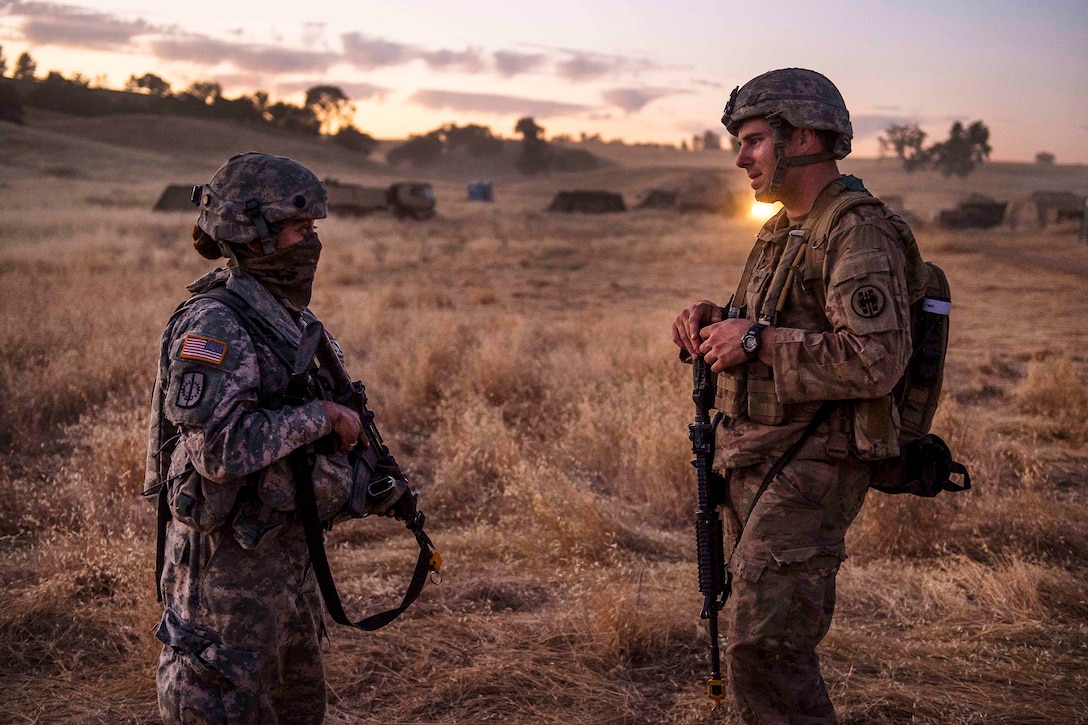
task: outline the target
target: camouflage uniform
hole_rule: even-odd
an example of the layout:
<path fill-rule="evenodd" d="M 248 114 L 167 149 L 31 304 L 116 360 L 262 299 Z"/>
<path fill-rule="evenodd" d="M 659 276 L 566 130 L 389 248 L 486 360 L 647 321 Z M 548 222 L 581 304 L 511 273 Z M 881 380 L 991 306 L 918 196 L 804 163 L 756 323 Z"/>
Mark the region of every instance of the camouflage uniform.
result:
<path fill-rule="evenodd" d="M 321 723 L 326 703 L 321 644 L 324 629 L 322 607 L 301 524 L 294 516 L 295 483 L 287 458 L 290 453 L 333 432 L 332 424 L 320 400 L 286 405 L 282 399 L 291 371 L 265 335 L 252 335 L 236 312 L 218 300 L 204 298 L 187 304 L 171 319 L 162 340 L 153 404 L 147 473 L 149 488 L 161 477 L 158 455 L 164 425 L 176 426 L 180 433 L 170 456 L 166 486 L 171 518 L 166 527 L 165 558 L 160 584 L 165 610 L 155 635 L 163 644 L 157 678 L 160 715 L 169 723 Z M 221 268 L 188 286 L 194 295 L 222 285 L 245 300 L 253 314 L 292 346 L 314 315 L 272 295 L 258 280 Z M 325 516 L 342 504 L 350 488 L 351 471 L 345 454 L 315 455 L 314 485 Z M 255 528 L 265 533 L 257 542 L 244 535 Z"/>
<path fill-rule="evenodd" d="M 920 259 L 907 261 L 901 240 L 882 205 L 864 205 L 846 211 L 833 226 L 824 244 L 823 263 L 792 276 L 770 345 L 774 364 L 768 367 L 756 358 L 719 375 L 717 407 L 728 415 L 717 431 L 715 468 L 726 478 L 728 501 L 740 539 L 728 565 L 734 579 L 726 628 L 728 680 L 739 713 L 744 723 L 835 723 L 836 716 L 820 673 L 815 648 L 828 631 L 834 610 L 836 573 L 845 556 L 844 534 L 863 504 L 870 478 L 870 460 L 897 453 L 898 418 L 889 392 L 904 370 L 911 352 L 907 264 L 920 264 Z M 810 228 L 843 189 L 843 180 L 828 185 L 804 219 L 789 219 L 784 210 L 763 225 L 753 251 L 754 265 L 744 293 L 746 316 L 755 322 L 792 229 Z M 758 488 L 774 462 L 799 438 L 823 401 L 841 400 L 830 422 L 820 426 L 752 507 Z M 835 154 L 849 151 L 849 136 Z"/>

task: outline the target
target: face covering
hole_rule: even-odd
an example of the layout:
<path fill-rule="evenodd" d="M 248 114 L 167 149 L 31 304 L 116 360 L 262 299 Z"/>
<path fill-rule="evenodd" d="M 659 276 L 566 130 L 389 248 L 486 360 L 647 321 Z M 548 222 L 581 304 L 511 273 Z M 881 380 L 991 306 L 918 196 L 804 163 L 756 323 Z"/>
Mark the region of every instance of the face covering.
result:
<path fill-rule="evenodd" d="M 231 268 L 257 280 L 276 297 L 283 298 L 300 308 L 307 307 L 311 298 L 312 285 L 322 246 L 317 234 L 313 233 L 292 246 L 265 255 L 251 256 L 247 254 L 238 256 L 236 261 L 231 260 Z"/>

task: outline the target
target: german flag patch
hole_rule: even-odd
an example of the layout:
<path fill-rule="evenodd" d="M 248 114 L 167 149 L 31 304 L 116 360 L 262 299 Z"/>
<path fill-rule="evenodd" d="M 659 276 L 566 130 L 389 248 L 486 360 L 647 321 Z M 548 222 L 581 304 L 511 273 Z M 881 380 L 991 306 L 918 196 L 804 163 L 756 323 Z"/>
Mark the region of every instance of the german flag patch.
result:
<path fill-rule="evenodd" d="M 186 335 L 183 340 L 179 354 L 179 359 L 194 360 L 220 366 L 225 358 L 228 346 L 226 342 L 212 338 L 190 333 Z"/>

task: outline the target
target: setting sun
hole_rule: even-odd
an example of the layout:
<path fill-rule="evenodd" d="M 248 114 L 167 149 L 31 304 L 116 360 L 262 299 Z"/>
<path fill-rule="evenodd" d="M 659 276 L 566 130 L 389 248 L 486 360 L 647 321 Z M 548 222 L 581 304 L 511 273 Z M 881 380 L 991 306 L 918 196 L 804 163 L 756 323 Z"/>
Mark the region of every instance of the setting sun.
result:
<path fill-rule="evenodd" d="M 749 217 L 762 222 L 768 219 L 776 213 L 780 207 L 777 203 L 766 203 L 754 201 L 749 211 Z"/>

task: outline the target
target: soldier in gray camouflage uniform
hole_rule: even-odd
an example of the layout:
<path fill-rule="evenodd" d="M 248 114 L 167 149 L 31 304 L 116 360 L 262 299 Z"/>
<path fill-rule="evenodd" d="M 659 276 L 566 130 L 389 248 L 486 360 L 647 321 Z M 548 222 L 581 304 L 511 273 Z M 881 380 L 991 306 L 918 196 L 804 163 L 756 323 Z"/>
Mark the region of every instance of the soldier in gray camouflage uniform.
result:
<path fill-rule="evenodd" d="M 836 716 L 820 671 L 815 649 L 829 629 L 834 608 L 836 574 L 845 556 L 844 535 L 863 504 L 870 480 L 870 461 L 898 453 L 898 416 L 890 393 L 906 367 L 911 351 L 909 304 L 921 295 L 922 262 L 913 243 L 904 244 L 887 207 L 877 203 L 855 206 L 828 220 L 837 196 L 863 192 L 858 178 L 840 176 L 836 162 L 850 153 L 852 132 L 847 109 L 836 87 L 823 75 L 804 69 L 783 69 L 765 73 L 733 91 L 722 120 L 729 132 L 741 141 L 736 165 L 746 171 L 757 200 L 780 202 L 784 208 L 761 228 L 742 281 L 727 310 L 706 299 L 692 304 L 678 315 L 673 326 L 674 341 L 686 355 L 702 355 L 718 377 L 717 408 L 726 415 L 716 434 L 715 469 L 724 476 L 729 510 L 725 513 L 740 537 L 728 565 L 733 581 L 726 628 L 728 685 L 744 723 L 835 723 Z M 799 439 L 823 401 L 839 400 L 829 421 L 820 425 L 759 497 L 757 493 L 774 462 Z M 784 294 L 770 289 L 781 261 Z M 821 221 L 831 225 L 826 237 L 808 238 Z"/>
<path fill-rule="evenodd" d="M 194 298 L 172 317 L 163 336 L 154 395 L 146 476 L 149 492 L 165 482 L 160 514 L 168 506 L 159 585 L 166 610 L 155 634 L 163 644 L 157 678 L 160 714 L 168 723 L 320 723 L 324 718 L 326 698 L 320 639 L 324 631 L 322 608 L 301 524 L 295 517 L 295 483 L 287 455 L 333 433 L 340 447 L 315 456 L 313 480 L 322 517 L 328 519 L 345 501 L 352 482 L 346 452 L 361 438 L 360 419 L 353 410 L 329 401 L 284 401 L 283 396 L 291 370 L 277 339 L 297 347 L 302 327 L 314 318 L 307 308 L 321 245 L 312 222 L 326 216 L 325 186 L 303 165 L 282 157 L 251 153 L 232 157 L 195 196 L 201 208 L 194 234 L 196 250 L 210 259 L 226 257 L 230 263 L 193 282 L 188 289 L 194 296 L 222 286 L 246 301 L 252 320 L 243 320 L 237 310 L 214 298 Z M 270 333 L 253 335 L 255 323 Z"/>

